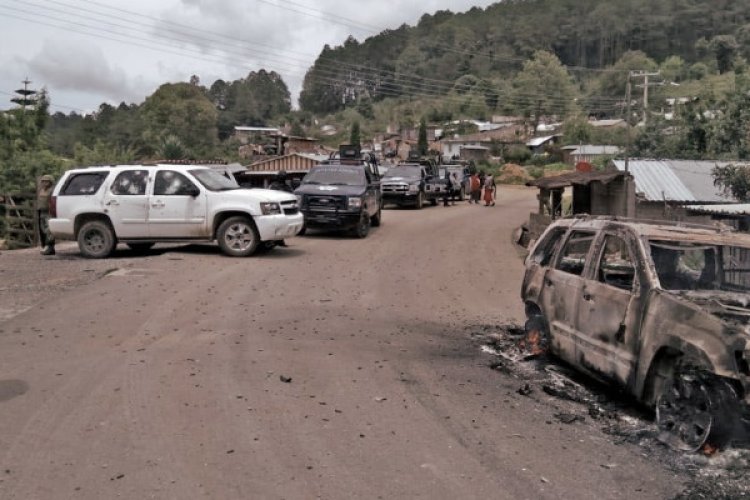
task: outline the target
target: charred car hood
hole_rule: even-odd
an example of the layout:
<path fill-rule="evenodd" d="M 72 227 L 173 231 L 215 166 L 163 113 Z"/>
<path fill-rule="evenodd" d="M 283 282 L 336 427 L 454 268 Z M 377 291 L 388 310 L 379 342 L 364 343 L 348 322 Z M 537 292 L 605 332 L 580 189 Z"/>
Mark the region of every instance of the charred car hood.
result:
<path fill-rule="evenodd" d="M 743 293 L 713 290 L 706 290 L 704 291 L 686 291 L 676 292 L 675 295 L 696 305 L 713 315 L 729 323 L 740 325 L 746 325 L 750 324 L 750 295 Z"/>
<path fill-rule="evenodd" d="M 363 186 L 351 186 L 329 185 L 303 185 L 296 189 L 294 193 L 297 195 L 317 195 L 340 196 L 362 196 L 365 192 L 366 188 Z"/>

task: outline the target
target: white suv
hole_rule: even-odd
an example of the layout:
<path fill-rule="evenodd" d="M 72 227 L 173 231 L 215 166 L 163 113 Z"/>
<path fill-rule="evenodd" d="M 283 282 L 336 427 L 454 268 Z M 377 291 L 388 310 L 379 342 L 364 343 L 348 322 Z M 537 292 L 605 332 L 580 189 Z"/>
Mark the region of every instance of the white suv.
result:
<path fill-rule="evenodd" d="M 232 179 L 209 167 L 190 165 L 160 165 L 152 166 L 130 165 L 69 170 L 65 173 L 55 187 L 50 205 L 50 230 L 59 239 L 77 239 L 82 255 L 92 258 L 108 257 L 120 241 L 137 250 L 146 250 L 157 242 L 180 241 L 217 241 L 222 251 L 229 256 L 247 256 L 253 254 L 260 244 L 270 246 L 288 237 L 296 236 L 303 227 L 303 216 L 299 209 L 296 197 L 290 193 L 260 189 L 243 189 Z"/>

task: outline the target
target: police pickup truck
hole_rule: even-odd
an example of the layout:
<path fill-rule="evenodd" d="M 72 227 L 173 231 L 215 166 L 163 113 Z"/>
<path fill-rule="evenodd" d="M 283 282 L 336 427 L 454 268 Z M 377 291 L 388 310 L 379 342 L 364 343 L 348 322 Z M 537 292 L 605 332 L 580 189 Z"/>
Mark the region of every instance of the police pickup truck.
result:
<path fill-rule="evenodd" d="M 381 226 L 381 209 L 380 176 L 375 162 L 361 158 L 358 148 L 347 146 L 342 146 L 339 153 L 321 164 L 313 167 L 302 180 L 301 184 L 295 191 L 305 222 L 303 232 L 310 228 L 352 231 L 356 237 L 365 238 L 368 234 L 371 226 Z"/>

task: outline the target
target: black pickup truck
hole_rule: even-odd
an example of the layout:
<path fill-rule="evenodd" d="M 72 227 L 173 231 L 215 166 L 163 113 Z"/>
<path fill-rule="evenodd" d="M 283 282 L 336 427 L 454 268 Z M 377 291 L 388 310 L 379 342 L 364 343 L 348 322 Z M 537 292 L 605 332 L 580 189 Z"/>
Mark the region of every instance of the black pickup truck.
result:
<path fill-rule="evenodd" d="M 426 163 L 402 163 L 388 170 L 382 180 L 381 189 L 384 203 L 392 203 L 400 206 L 409 205 L 421 210 L 425 202 L 430 201 L 433 205 L 437 204 L 438 199 L 442 194 L 433 190 L 428 189 L 429 184 L 437 175 L 437 171 L 433 164 Z"/>
<path fill-rule="evenodd" d="M 295 191 L 305 222 L 304 231 L 309 228 L 340 230 L 351 230 L 358 238 L 365 238 L 368 234 L 371 226 L 381 226 L 381 206 L 380 179 L 377 166 L 372 163 L 355 158 L 343 158 L 329 160 L 312 168 Z"/>

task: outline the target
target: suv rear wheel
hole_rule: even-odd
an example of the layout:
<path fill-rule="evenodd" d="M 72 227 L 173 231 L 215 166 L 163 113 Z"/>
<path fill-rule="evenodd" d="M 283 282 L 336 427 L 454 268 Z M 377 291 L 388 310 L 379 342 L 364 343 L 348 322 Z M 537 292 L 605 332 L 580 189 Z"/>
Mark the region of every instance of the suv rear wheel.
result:
<path fill-rule="evenodd" d="M 85 223 L 81 228 L 78 233 L 77 239 L 80 251 L 84 257 L 91 258 L 105 258 L 112 254 L 116 245 L 116 241 L 114 233 L 110 226 L 105 222 L 98 220 Z"/>
<path fill-rule="evenodd" d="M 260 238 L 254 223 L 246 217 L 238 216 L 227 218 L 220 226 L 217 231 L 217 239 L 222 252 L 229 256 L 236 257 L 244 257 L 252 255 L 256 250 L 260 242 Z"/>

